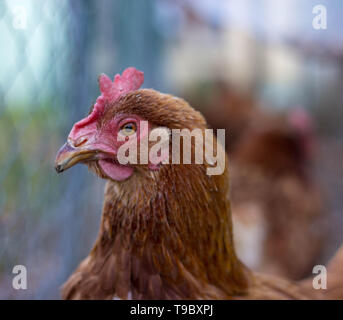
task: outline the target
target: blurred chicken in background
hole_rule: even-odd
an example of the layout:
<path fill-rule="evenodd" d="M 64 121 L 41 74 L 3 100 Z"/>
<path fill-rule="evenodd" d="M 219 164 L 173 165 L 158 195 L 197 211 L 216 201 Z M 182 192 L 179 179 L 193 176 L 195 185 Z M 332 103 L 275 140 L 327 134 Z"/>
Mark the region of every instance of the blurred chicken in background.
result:
<path fill-rule="evenodd" d="M 231 167 L 231 186 L 233 209 L 233 218 L 237 237 L 236 242 L 238 251 L 243 261 L 257 270 L 264 270 L 293 279 L 300 279 L 310 273 L 321 257 L 324 248 L 328 230 L 327 217 L 323 208 L 322 193 L 310 173 L 311 163 L 310 153 L 313 145 L 311 139 L 311 132 L 306 136 L 306 127 L 299 127 L 295 124 L 280 120 L 272 123 L 266 122 L 263 127 L 252 129 L 245 134 L 233 155 Z M 298 114 L 291 117 L 302 116 Z"/>
<path fill-rule="evenodd" d="M 235 241 L 238 254 L 242 261 L 252 269 L 271 273 L 296 280 L 304 277 L 312 272 L 312 268 L 322 257 L 328 233 L 328 218 L 323 209 L 323 196 L 313 176 L 313 160 L 315 153 L 316 140 L 311 116 L 303 109 L 295 108 L 285 113 L 260 107 L 253 97 L 245 95 L 227 85 L 222 81 L 216 81 L 208 91 L 210 99 L 205 100 L 195 94 L 197 90 L 191 92 L 190 97 L 206 115 L 211 126 L 216 129 L 226 128 L 226 148 L 230 158 L 231 194 Z"/>

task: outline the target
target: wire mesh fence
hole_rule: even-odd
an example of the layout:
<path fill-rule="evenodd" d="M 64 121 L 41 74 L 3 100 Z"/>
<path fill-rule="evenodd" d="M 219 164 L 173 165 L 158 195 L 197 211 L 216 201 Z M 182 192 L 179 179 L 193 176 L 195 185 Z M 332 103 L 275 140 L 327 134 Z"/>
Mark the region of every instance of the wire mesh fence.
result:
<path fill-rule="evenodd" d="M 69 271 L 89 247 L 90 243 L 83 241 L 80 252 L 71 249 L 70 242 L 82 239 L 82 233 L 94 232 L 94 221 L 81 226 L 75 217 L 77 213 L 85 215 L 85 219 L 91 219 L 92 203 L 88 199 L 91 191 L 84 171 L 78 170 L 71 175 L 57 178 L 53 171 L 54 155 L 71 121 L 86 110 L 82 107 L 89 103 L 89 93 L 85 90 L 88 84 L 85 75 L 88 29 L 87 21 L 91 21 L 89 4 L 79 1 L 72 2 L 62 1 L 58 3 L 52 1 L 19 3 L 2 1 L 0 11 L 0 30 L 2 38 L 0 88 L 0 121 L 1 151 L 0 164 L 1 168 L 0 179 L 1 192 L 0 199 L 0 240 L 1 244 L 0 257 L 0 297 L 32 298 L 57 297 L 59 285 Z M 31 281 L 26 291 L 15 291 L 12 287 L 12 269 L 14 265 L 26 265 Z M 72 197 L 77 189 L 78 197 Z"/>

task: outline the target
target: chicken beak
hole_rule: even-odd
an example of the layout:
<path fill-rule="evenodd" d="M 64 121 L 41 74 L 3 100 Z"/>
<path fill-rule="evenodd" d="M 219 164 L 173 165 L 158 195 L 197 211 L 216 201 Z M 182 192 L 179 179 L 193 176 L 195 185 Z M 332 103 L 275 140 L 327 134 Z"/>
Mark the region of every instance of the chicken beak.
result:
<path fill-rule="evenodd" d="M 72 146 L 68 141 L 61 148 L 58 152 L 55 162 L 55 168 L 58 173 L 60 173 L 80 162 L 90 161 L 95 159 L 95 155 L 97 154 L 97 150 L 90 150 L 83 146 L 81 147 L 76 147 Z"/>

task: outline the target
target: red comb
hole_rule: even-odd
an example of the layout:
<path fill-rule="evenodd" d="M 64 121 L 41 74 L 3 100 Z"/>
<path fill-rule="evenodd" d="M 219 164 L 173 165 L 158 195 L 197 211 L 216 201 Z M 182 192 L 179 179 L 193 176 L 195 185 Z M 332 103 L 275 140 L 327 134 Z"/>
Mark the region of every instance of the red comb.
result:
<path fill-rule="evenodd" d="M 132 67 L 125 69 L 121 77 L 118 73 L 114 78 L 113 83 L 110 78 L 104 74 L 101 74 L 98 79 L 101 93 L 108 101 L 115 101 L 123 94 L 125 94 L 131 91 L 139 89 L 142 84 L 144 80 L 144 76 L 143 73 Z"/>
<path fill-rule="evenodd" d="M 294 129 L 300 132 L 305 132 L 310 133 L 313 129 L 313 121 L 310 114 L 309 113 L 306 109 L 299 107 L 293 109 L 289 112 L 288 119 L 288 120 L 290 124 L 293 128 Z"/>
<path fill-rule="evenodd" d="M 76 131 L 77 131 L 91 123 L 95 120 L 104 112 L 105 108 L 105 102 L 114 102 L 118 100 L 121 96 L 126 94 L 132 91 L 139 89 L 144 81 L 144 76 L 143 72 L 139 71 L 133 67 L 129 67 L 121 74 L 116 74 L 113 83 L 107 75 L 101 74 L 98 79 L 101 95 L 97 99 L 93 109 L 92 113 L 85 118 L 75 124 L 69 136 L 72 139 L 76 137 Z"/>

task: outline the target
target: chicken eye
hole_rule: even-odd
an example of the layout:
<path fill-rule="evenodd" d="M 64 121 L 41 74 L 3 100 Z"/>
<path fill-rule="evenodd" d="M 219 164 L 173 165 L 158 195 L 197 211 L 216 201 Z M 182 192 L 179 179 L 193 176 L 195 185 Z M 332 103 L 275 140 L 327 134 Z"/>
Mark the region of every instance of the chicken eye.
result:
<path fill-rule="evenodd" d="M 128 123 L 127 123 L 121 127 L 120 132 L 121 134 L 125 136 L 129 136 L 135 133 L 137 130 L 136 124 L 132 122 Z"/>

